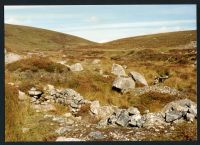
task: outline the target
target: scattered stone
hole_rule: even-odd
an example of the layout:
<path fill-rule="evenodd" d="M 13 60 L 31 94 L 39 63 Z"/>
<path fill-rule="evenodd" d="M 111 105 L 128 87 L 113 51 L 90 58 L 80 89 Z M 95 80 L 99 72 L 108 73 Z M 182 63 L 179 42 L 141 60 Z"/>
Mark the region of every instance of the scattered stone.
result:
<path fill-rule="evenodd" d="M 114 89 L 122 93 L 125 93 L 129 91 L 130 90 L 135 88 L 135 83 L 132 79 L 128 77 L 129 78 L 125 77 L 117 77 L 114 81 L 112 85 L 113 89 Z"/>
<path fill-rule="evenodd" d="M 115 107 L 113 106 L 101 106 L 98 111 L 98 116 L 101 118 L 106 118 L 111 115 L 113 114 Z"/>
<path fill-rule="evenodd" d="M 112 67 L 111 73 L 112 73 L 118 76 L 126 76 L 126 74 L 122 66 L 118 64 L 113 64 Z"/>
<path fill-rule="evenodd" d="M 62 117 L 56 117 L 54 116 L 52 120 L 53 121 L 60 123 L 64 123 L 65 121 L 66 120 Z"/>
<path fill-rule="evenodd" d="M 92 63 L 93 64 L 99 64 L 101 60 L 98 59 L 94 59 Z"/>
<path fill-rule="evenodd" d="M 195 118 L 195 115 L 190 113 L 187 113 L 186 116 L 186 120 L 189 121 L 193 122 Z"/>
<path fill-rule="evenodd" d="M 90 110 L 93 114 L 97 115 L 98 113 L 98 111 L 100 107 L 99 101 L 93 101 L 90 106 Z"/>
<path fill-rule="evenodd" d="M 146 128 L 154 126 L 159 126 L 166 125 L 166 123 L 163 117 L 162 113 L 158 112 L 154 113 L 150 113 L 146 114 L 143 115 L 144 124 L 143 122 L 143 127 L 148 127 Z"/>
<path fill-rule="evenodd" d="M 131 115 L 136 115 L 140 114 L 140 112 L 137 108 L 133 107 L 129 107 L 131 108 L 127 108 L 129 109 L 127 110 L 130 116 Z"/>
<path fill-rule="evenodd" d="M 101 75 L 105 78 L 109 78 L 111 76 L 107 75 Z"/>
<path fill-rule="evenodd" d="M 71 71 L 82 71 L 83 69 L 82 65 L 79 63 L 78 63 L 71 65 L 70 68 Z"/>
<path fill-rule="evenodd" d="M 37 99 L 33 97 L 32 97 L 30 102 L 32 103 L 36 101 Z"/>
<path fill-rule="evenodd" d="M 97 128 L 98 127 L 102 128 L 100 127 L 106 127 L 108 124 L 108 119 L 106 118 L 102 119 L 98 122 Z"/>
<path fill-rule="evenodd" d="M 12 82 L 7 83 L 12 86 L 16 85 Z"/>
<path fill-rule="evenodd" d="M 145 78 L 142 74 L 141 74 L 137 72 L 133 71 L 128 74 L 133 78 L 133 79 L 136 83 L 137 84 L 143 85 L 144 86 L 148 86 L 148 84 Z"/>
<path fill-rule="evenodd" d="M 47 86 L 47 90 L 54 90 L 56 88 L 52 85 L 48 84 Z"/>
<path fill-rule="evenodd" d="M 58 61 L 57 63 L 64 65 L 66 64 L 66 61 Z"/>
<path fill-rule="evenodd" d="M 106 137 L 99 131 L 94 131 L 96 132 L 90 132 L 88 136 L 96 140 L 103 139 Z"/>
<path fill-rule="evenodd" d="M 126 69 L 127 69 L 127 65 L 123 65 L 123 68 Z"/>
<path fill-rule="evenodd" d="M 68 131 L 71 131 L 72 129 L 72 127 L 68 126 L 64 126 L 66 127 L 61 127 L 56 130 L 55 133 L 59 134 L 59 135 L 63 134 Z"/>
<path fill-rule="evenodd" d="M 138 114 L 131 116 L 131 118 L 129 124 L 130 126 L 137 127 L 142 127 L 142 126 L 144 122 L 142 119 L 142 116 L 139 114 Z"/>
<path fill-rule="evenodd" d="M 28 92 L 29 95 L 33 97 L 38 98 L 43 94 L 43 92 L 36 89 L 37 88 L 32 87 Z"/>
<path fill-rule="evenodd" d="M 22 128 L 22 133 L 27 133 L 30 129 L 31 128 Z"/>
<path fill-rule="evenodd" d="M 149 110 L 145 110 L 144 113 L 144 114 L 148 114 L 150 111 Z"/>
<path fill-rule="evenodd" d="M 113 115 L 112 115 L 107 119 L 107 123 L 112 124 L 110 125 L 114 125 L 117 120 L 117 116 Z"/>
<path fill-rule="evenodd" d="M 60 138 L 59 136 L 56 140 L 57 142 L 62 141 L 60 142 L 67 141 L 84 141 L 86 140 L 82 140 L 77 138 L 68 138 L 60 136 Z"/>
<path fill-rule="evenodd" d="M 171 111 L 165 114 L 165 118 L 166 122 L 172 122 L 176 120 L 181 118 L 182 116 L 182 112 L 176 111 Z"/>
<path fill-rule="evenodd" d="M 53 118 L 55 116 L 47 114 L 43 116 L 45 117 L 43 118 Z"/>
<path fill-rule="evenodd" d="M 69 111 L 67 114 L 66 112 L 63 116 L 67 118 L 72 116 L 72 115 Z"/>
<path fill-rule="evenodd" d="M 8 52 L 10 53 L 5 53 L 5 64 L 8 64 L 19 60 L 22 59 L 22 56 L 18 55 L 19 54 Z"/>
<path fill-rule="evenodd" d="M 38 110 L 45 112 L 51 111 L 55 111 L 56 109 L 54 105 L 50 104 L 45 105 L 41 105 L 37 104 L 38 105 L 31 105 L 32 108 Z"/>
<path fill-rule="evenodd" d="M 19 100 L 23 101 L 28 99 L 28 96 L 23 92 L 19 90 L 18 93 L 19 93 L 18 98 Z"/>
<path fill-rule="evenodd" d="M 174 126 L 172 126 L 171 125 L 170 130 L 174 131 L 172 130 L 175 130 Z"/>

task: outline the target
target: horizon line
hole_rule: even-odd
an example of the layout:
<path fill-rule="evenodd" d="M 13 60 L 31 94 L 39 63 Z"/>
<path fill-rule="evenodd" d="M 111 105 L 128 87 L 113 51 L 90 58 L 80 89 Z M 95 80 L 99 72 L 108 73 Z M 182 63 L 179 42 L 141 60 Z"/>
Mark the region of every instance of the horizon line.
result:
<path fill-rule="evenodd" d="M 10 23 L 5 23 L 3 24 L 11 25 L 22 26 L 35 28 L 47 30 L 51 31 L 65 34 L 81 38 L 92 42 L 101 44 L 106 43 L 107 43 L 123 39 L 135 37 L 140 37 L 142 36 L 153 35 L 167 33 L 177 32 L 192 31 L 197 31 L 197 29 L 187 29 L 181 30 L 169 31 L 171 30 L 163 32 L 158 32 L 160 33 L 156 32 L 143 34 L 134 35 L 127 37 L 123 37 L 107 41 L 97 41 L 91 40 L 87 38 L 85 38 L 82 36 L 71 34 L 69 33 L 71 32 L 68 33 L 55 30 L 51 29 L 49 29 L 42 27 L 38 27 L 27 25 L 14 24 Z"/>

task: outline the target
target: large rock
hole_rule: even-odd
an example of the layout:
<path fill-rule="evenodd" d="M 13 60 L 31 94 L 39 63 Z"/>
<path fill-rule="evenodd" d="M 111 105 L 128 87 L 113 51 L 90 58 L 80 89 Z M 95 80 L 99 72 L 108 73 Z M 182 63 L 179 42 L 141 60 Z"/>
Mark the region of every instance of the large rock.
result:
<path fill-rule="evenodd" d="M 166 113 L 167 112 L 174 110 L 181 111 L 187 111 L 191 108 L 196 108 L 197 105 L 195 105 L 197 104 L 188 99 L 182 99 L 180 100 L 174 101 L 167 104 L 162 110 L 162 112 Z"/>
<path fill-rule="evenodd" d="M 5 54 L 5 64 L 11 63 L 19 60 L 22 59 L 22 56 L 19 55 L 15 53 L 9 53 L 11 52 Z"/>
<path fill-rule="evenodd" d="M 130 90 L 135 88 L 135 83 L 131 78 L 127 77 L 117 77 L 114 81 L 112 85 L 113 89 L 114 89 L 120 92 L 125 93 L 129 91 Z"/>
<path fill-rule="evenodd" d="M 131 118 L 129 124 L 130 126 L 137 127 L 142 127 L 142 126 L 144 122 L 141 115 L 139 114 L 131 116 Z"/>
<path fill-rule="evenodd" d="M 132 70 L 129 74 L 133 79 L 136 83 L 137 84 L 145 86 L 148 86 L 148 84 L 144 76 L 141 74 L 137 72 L 133 71 Z"/>
<path fill-rule="evenodd" d="M 179 100 L 168 103 L 162 110 L 162 114 L 163 113 L 165 114 L 164 118 L 165 117 L 166 122 L 173 122 L 182 118 L 187 118 L 185 119 L 190 121 L 193 120 L 193 116 L 196 117 L 197 117 L 197 107 L 196 103 L 195 103 L 188 99 L 181 99 L 183 100 Z"/>
<path fill-rule="evenodd" d="M 111 73 L 112 73 L 118 76 L 126 76 L 126 75 L 125 71 L 121 65 L 117 64 L 113 64 L 112 67 Z"/>
<path fill-rule="evenodd" d="M 130 118 L 129 119 L 129 115 L 127 111 L 126 110 L 122 110 L 116 122 L 116 124 L 122 126 L 123 127 L 127 126 Z"/>
<path fill-rule="evenodd" d="M 83 69 L 82 65 L 79 63 L 78 63 L 71 65 L 70 68 L 71 71 L 82 71 Z"/>

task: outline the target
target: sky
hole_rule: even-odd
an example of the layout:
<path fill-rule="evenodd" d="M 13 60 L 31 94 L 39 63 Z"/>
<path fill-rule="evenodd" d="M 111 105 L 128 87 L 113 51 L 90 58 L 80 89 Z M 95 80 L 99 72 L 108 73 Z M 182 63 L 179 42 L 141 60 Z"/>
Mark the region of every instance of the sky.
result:
<path fill-rule="evenodd" d="M 77 36 L 93 41 L 101 43 L 110 41 L 122 38 L 143 35 L 159 33 L 166 32 L 178 31 L 191 30 L 196 30 L 196 5 L 65 5 L 59 6 L 53 5 L 55 6 L 4 6 L 4 22 L 8 24 L 13 24 L 29 26 L 47 29 L 69 34 Z"/>

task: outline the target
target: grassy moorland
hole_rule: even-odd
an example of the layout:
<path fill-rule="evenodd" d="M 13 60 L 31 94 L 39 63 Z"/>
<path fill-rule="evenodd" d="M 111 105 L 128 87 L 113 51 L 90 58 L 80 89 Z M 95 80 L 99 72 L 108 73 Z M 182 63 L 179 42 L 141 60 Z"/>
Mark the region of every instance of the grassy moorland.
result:
<path fill-rule="evenodd" d="M 77 37 L 47 30 L 22 26 L 10 25 L 5 24 L 5 48 L 9 51 L 21 54 L 25 57 L 24 59 L 5 65 L 5 72 L 6 76 L 5 80 L 6 86 L 5 98 L 6 116 L 6 140 L 43 140 L 45 134 L 52 136 L 49 132 L 53 127 L 45 125 L 46 129 L 41 132 L 40 131 L 44 124 L 37 124 L 31 134 L 27 134 L 22 137 L 19 129 L 13 128 L 16 124 L 33 124 L 38 118 L 28 106 L 28 104 L 23 107 L 17 102 L 18 89 L 6 84 L 12 82 L 17 85 L 19 90 L 26 92 L 33 86 L 42 88 L 47 84 L 51 84 L 58 88 L 70 88 L 75 90 L 87 99 L 92 100 L 99 100 L 101 105 L 115 105 L 124 108 L 131 106 L 137 107 L 142 111 L 148 109 L 153 112 L 159 111 L 166 103 L 186 97 L 196 102 L 197 98 L 196 94 L 197 92 L 196 79 L 197 75 L 194 63 L 196 59 L 196 50 L 191 44 L 192 41 L 196 41 L 196 31 L 188 31 L 165 33 L 127 38 L 121 39 L 106 43 L 99 44 Z M 152 85 L 154 76 L 165 74 L 169 74 L 169 78 L 161 85 L 166 85 L 170 87 L 175 88 L 185 94 L 185 96 L 180 96 L 155 93 L 150 93 L 142 95 L 136 96 L 130 93 L 125 94 L 121 94 L 112 90 L 111 86 L 115 77 L 111 72 L 112 64 L 114 63 L 127 66 L 126 72 L 134 70 L 144 75 L 149 85 Z M 84 70 L 80 72 L 70 72 L 67 67 L 58 63 L 58 61 L 66 61 L 66 64 L 70 65 L 79 61 L 83 66 Z M 180 132 L 185 135 L 180 137 L 186 138 L 188 135 L 190 139 L 195 139 L 195 128 L 192 133 L 188 131 Z M 43 52 L 45 56 L 34 55 L 26 57 L 29 52 Z M 56 114 L 62 114 L 64 109 L 62 106 L 56 105 L 57 110 Z M 97 65 L 91 64 L 94 59 L 99 59 L 102 61 Z M 101 77 L 100 72 L 101 71 L 110 77 Z M 11 108 L 18 108 L 11 111 Z M 30 118 L 30 114 L 35 117 Z"/>
<path fill-rule="evenodd" d="M 5 26 L 5 47 L 9 50 L 14 52 L 23 53 L 21 52 L 41 51 L 45 51 L 45 50 L 49 51 L 51 50 L 56 51 L 74 47 L 79 46 L 90 45 L 96 43 L 78 37 L 66 34 L 56 32 L 48 30 L 35 28 L 26 26 L 11 25 L 7 24 Z"/>

